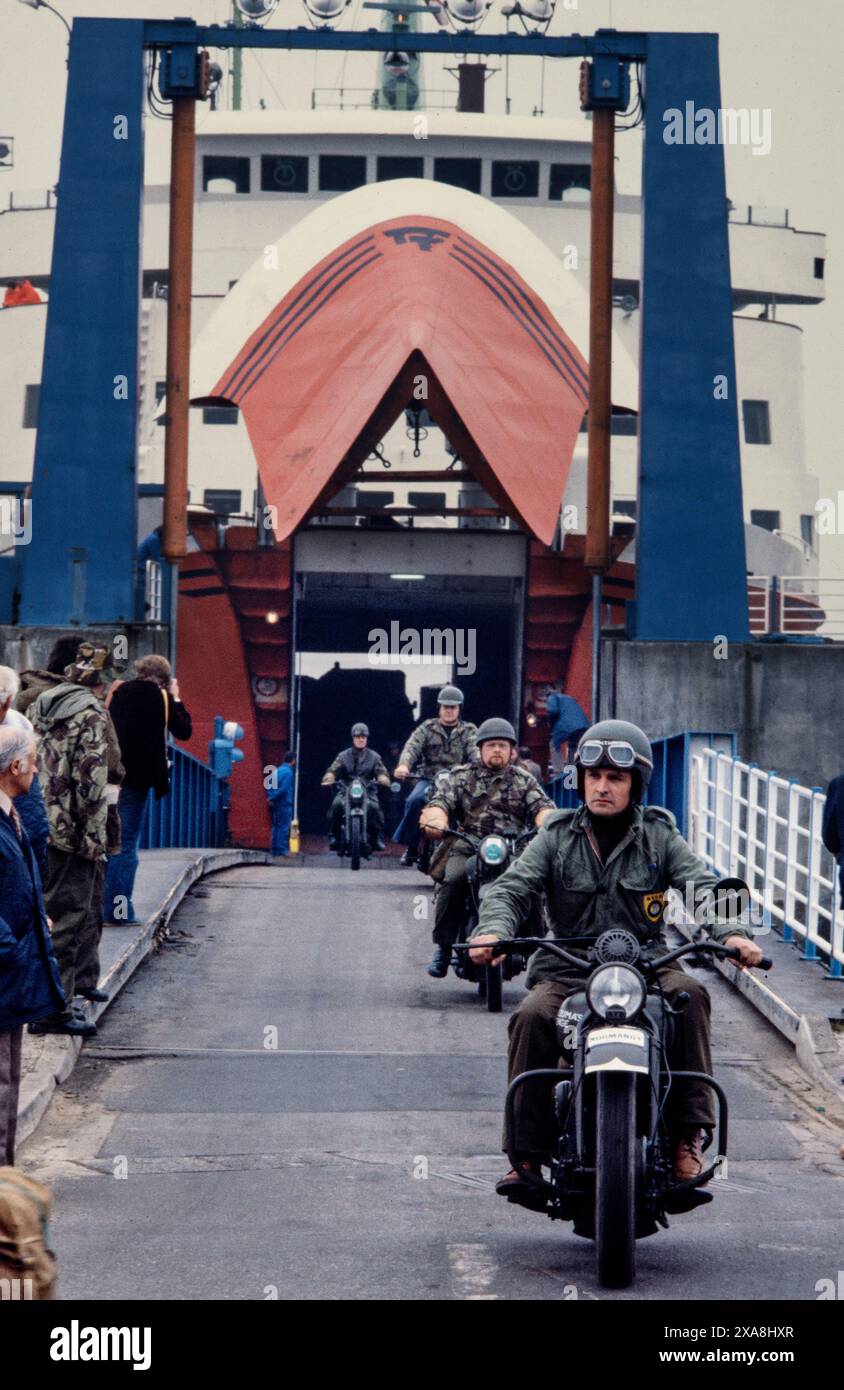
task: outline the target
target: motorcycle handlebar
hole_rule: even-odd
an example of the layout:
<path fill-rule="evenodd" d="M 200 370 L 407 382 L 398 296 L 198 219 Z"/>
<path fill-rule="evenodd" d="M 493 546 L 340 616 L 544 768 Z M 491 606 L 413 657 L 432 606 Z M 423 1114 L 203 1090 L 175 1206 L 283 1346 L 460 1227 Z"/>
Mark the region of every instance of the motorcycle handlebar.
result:
<path fill-rule="evenodd" d="M 544 948 L 568 964 L 574 964 L 581 969 L 591 963 L 569 953 L 550 938 L 535 938 L 520 937 L 498 941 L 494 946 L 490 943 L 483 943 L 481 948 L 486 945 L 497 953 L 512 949 L 521 950 L 527 945 Z M 644 962 L 652 969 L 656 970 L 685 954 L 708 951 L 728 959 L 740 960 L 740 954 L 737 948 L 727 947 L 716 942 L 707 941 L 695 943 L 688 943 L 658 959 Z M 764 957 L 753 967 L 767 972 L 773 968 L 773 961 L 768 957 Z M 472 942 L 453 946 L 456 951 L 474 949 Z M 597 938 L 575 938 L 579 942 L 593 941 Z"/>

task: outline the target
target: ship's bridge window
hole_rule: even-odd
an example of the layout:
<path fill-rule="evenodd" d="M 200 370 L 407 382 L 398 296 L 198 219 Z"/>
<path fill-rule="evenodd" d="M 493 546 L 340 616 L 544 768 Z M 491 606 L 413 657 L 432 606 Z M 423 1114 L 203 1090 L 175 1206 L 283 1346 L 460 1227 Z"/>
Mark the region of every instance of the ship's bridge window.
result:
<path fill-rule="evenodd" d="M 25 385 L 23 420 L 23 429 L 36 429 L 37 421 L 40 392 L 40 385 Z"/>
<path fill-rule="evenodd" d="M 771 532 L 779 530 L 781 526 L 781 515 L 779 511 L 769 510 L 751 510 L 750 519 L 752 524 Z"/>
<path fill-rule="evenodd" d="M 745 440 L 747 444 L 771 445 L 769 402 L 758 400 L 743 400 L 742 407 Z"/>
<path fill-rule="evenodd" d="M 636 413 L 624 413 L 614 409 L 611 416 L 611 435 L 618 436 L 634 437 L 637 435 L 638 417 Z M 588 413 L 583 416 L 578 433 L 588 433 Z"/>
<path fill-rule="evenodd" d="M 319 155 L 319 191 L 332 192 L 345 192 L 366 184 L 366 156 L 332 155 Z"/>
<path fill-rule="evenodd" d="M 550 171 L 549 200 L 564 200 L 569 201 L 582 200 L 584 193 L 591 191 L 591 169 L 589 165 L 560 164 L 552 163 Z"/>
<path fill-rule="evenodd" d="M 251 185 L 250 174 L 250 159 L 246 157 L 209 155 L 203 157 L 203 192 L 214 194 L 249 194 Z"/>
<path fill-rule="evenodd" d="M 801 536 L 804 543 L 810 549 L 814 552 L 815 546 L 815 536 L 814 529 L 815 517 L 811 514 L 800 514 L 800 524 Z"/>
<path fill-rule="evenodd" d="M 385 181 L 404 178 L 422 178 L 424 174 L 424 162 L 422 157 L 412 156 L 378 156 L 376 164 L 376 181 Z"/>
<path fill-rule="evenodd" d="M 239 417 L 238 407 L 218 406 L 204 406 L 202 413 L 203 424 L 212 425 L 230 425 L 237 424 Z"/>
<path fill-rule="evenodd" d="M 237 490 L 213 489 L 206 489 L 203 494 L 203 504 L 212 511 L 219 520 L 227 521 L 229 516 L 240 512 L 241 506 L 241 491 Z"/>
<path fill-rule="evenodd" d="M 538 196 L 539 184 L 539 161 L 492 161 L 492 197 L 530 198 Z"/>
<path fill-rule="evenodd" d="M 462 188 L 478 194 L 481 192 L 482 162 L 477 158 L 439 157 L 434 159 L 434 179 L 449 185 Z"/>
<path fill-rule="evenodd" d="M 262 155 L 261 160 L 261 190 L 288 193 L 307 193 L 309 188 L 309 161 L 307 156 L 295 155 Z"/>

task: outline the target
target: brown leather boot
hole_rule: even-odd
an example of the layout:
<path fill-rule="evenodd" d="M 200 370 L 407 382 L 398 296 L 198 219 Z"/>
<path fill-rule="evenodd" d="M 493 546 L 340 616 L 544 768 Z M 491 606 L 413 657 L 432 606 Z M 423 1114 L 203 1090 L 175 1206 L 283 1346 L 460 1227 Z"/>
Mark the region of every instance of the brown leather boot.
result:
<path fill-rule="evenodd" d="M 679 1142 L 675 1156 L 674 1179 L 679 1182 L 685 1181 L 698 1177 L 704 1166 L 702 1147 L 703 1134 L 699 1128 L 688 1128 Z"/>

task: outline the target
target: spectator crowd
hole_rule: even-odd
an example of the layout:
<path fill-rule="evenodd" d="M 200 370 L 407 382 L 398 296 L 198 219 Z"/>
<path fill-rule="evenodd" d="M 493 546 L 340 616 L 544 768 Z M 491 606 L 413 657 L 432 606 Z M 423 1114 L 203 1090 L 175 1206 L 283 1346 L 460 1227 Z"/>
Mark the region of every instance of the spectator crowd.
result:
<path fill-rule="evenodd" d="M 100 988 L 99 947 L 103 928 L 136 922 L 133 894 L 145 810 L 150 792 L 160 799 L 169 789 L 168 738 L 190 739 L 192 723 L 167 659 L 154 654 L 138 659 L 131 677 L 113 667 L 109 650 L 69 635 L 56 640 L 45 668 L 16 671 L 0 665 L 0 1164 L 13 1165 L 21 1065 L 22 1032 L 90 1037 L 97 1031 L 86 1004 L 109 997 Z"/>

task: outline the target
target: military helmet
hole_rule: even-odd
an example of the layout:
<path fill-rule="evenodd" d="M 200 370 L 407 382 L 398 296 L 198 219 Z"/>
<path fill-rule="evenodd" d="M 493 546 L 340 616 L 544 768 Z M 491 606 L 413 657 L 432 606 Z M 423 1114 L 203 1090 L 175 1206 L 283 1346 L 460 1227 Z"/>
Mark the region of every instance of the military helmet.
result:
<path fill-rule="evenodd" d="M 653 754 L 650 742 L 641 728 L 627 721 L 610 719 L 601 721 L 588 728 L 580 738 L 573 762 L 577 768 L 578 794 L 584 798 L 584 769 L 594 767 L 610 767 L 631 772 L 633 801 L 641 802 L 649 785 L 653 770 Z"/>
<path fill-rule="evenodd" d="M 453 705 L 462 706 L 464 699 L 463 692 L 457 687 L 453 685 L 446 685 L 438 691 L 437 700 L 438 705 Z"/>
<path fill-rule="evenodd" d="M 505 739 L 515 746 L 517 742 L 515 730 L 510 722 L 502 718 L 489 718 L 482 723 L 477 732 L 476 741 L 479 747 L 483 741 L 495 739 Z"/>
<path fill-rule="evenodd" d="M 356 722 L 351 729 L 351 734 L 352 738 L 359 736 L 369 736 L 369 730 L 367 725 L 362 722 Z"/>

